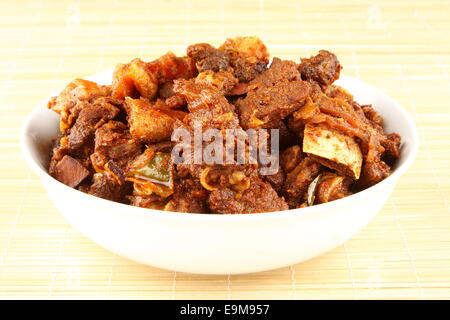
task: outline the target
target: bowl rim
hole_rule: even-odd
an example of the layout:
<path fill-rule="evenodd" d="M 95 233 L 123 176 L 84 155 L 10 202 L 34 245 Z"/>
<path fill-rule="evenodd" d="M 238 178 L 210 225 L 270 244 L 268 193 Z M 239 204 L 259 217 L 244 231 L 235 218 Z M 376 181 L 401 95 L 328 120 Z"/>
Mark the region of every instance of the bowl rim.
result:
<path fill-rule="evenodd" d="M 29 129 L 35 119 L 37 114 L 45 108 L 49 100 L 52 96 L 59 95 L 61 90 L 55 92 L 39 103 L 32 110 L 27 116 L 20 132 L 20 149 L 27 163 L 40 178 L 65 189 L 65 192 L 74 192 L 73 196 L 85 198 L 86 201 L 102 201 L 104 206 L 113 205 L 118 206 L 118 209 L 123 209 L 123 214 L 129 214 L 151 216 L 166 219 L 177 219 L 212 221 L 225 221 L 229 222 L 236 221 L 275 220 L 282 219 L 294 216 L 308 216 L 316 213 L 319 211 L 326 211 L 333 208 L 351 205 L 352 202 L 365 199 L 369 195 L 388 188 L 391 184 L 395 186 L 396 181 L 408 170 L 416 158 L 419 148 L 419 136 L 416 124 L 410 114 L 394 99 L 389 96 L 380 89 L 352 76 L 341 74 L 340 79 L 359 82 L 367 86 L 377 94 L 387 100 L 400 112 L 408 130 L 412 132 L 410 151 L 405 158 L 403 163 L 399 166 L 386 178 L 380 182 L 366 189 L 346 197 L 326 203 L 314 205 L 309 207 L 299 208 L 280 211 L 267 212 L 247 214 L 221 214 L 170 212 L 161 210 L 138 207 L 109 200 L 93 196 L 68 186 L 55 179 L 45 170 L 39 165 L 37 160 L 32 155 L 27 142 Z M 88 80 L 95 77 L 110 73 L 113 69 L 109 69 L 84 78 Z"/>

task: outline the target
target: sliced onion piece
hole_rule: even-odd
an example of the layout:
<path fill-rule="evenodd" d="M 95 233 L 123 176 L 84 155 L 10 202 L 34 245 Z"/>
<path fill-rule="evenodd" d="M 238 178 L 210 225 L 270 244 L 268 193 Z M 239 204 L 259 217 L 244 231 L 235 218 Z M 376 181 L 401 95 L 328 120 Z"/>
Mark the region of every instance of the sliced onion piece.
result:
<path fill-rule="evenodd" d="M 320 181 L 322 174 L 319 174 L 310 184 L 308 187 L 307 194 L 307 202 L 308 206 L 312 206 L 314 202 L 315 198 L 315 192 L 318 185 Z"/>

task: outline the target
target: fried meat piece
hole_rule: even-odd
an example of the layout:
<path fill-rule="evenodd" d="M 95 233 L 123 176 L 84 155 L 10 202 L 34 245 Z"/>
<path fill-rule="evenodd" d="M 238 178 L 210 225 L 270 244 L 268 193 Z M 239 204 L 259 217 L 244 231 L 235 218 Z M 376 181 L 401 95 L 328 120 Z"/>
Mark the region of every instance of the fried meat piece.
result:
<path fill-rule="evenodd" d="M 92 144 L 95 131 L 105 123 L 115 118 L 119 114 L 120 109 L 102 99 L 98 99 L 93 103 L 84 103 L 72 128 L 70 128 L 67 138 L 69 152 L 80 155 L 80 157 L 87 157 L 90 152 L 92 152 Z M 83 148 L 87 146 L 87 150 Z"/>
<path fill-rule="evenodd" d="M 159 91 L 158 95 L 159 99 L 162 99 L 169 109 L 178 109 L 182 108 L 186 106 L 186 102 L 184 99 L 174 93 L 173 89 L 174 83 L 175 82 L 171 81 L 170 82 L 166 82 L 161 85 Z"/>
<path fill-rule="evenodd" d="M 303 157 L 302 154 L 302 150 L 300 146 L 298 145 L 294 145 L 282 151 L 280 155 L 280 164 L 282 169 L 287 173 L 288 173 L 294 169 L 299 164 Z"/>
<path fill-rule="evenodd" d="M 138 58 L 134 58 L 129 64 L 118 64 L 114 71 L 112 86 L 112 97 L 118 99 L 123 99 L 127 97 L 137 98 L 141 96 L 151 100 L 156 96 L 158 88 L 158 80 L 155 74 L 151 73 L 146 67 L 146 63 Z"/>
<path fill-rule="evenodd" d="M 269 183 L 263 182 L 260 178 L 254 177 L 250 182 L 249 188 L 243 191 L 236 191 L 230 188 L 220 188 L 213 191 L 209 194 L 208 201 L 209 206 L 212 212 L 217 213 L 230 214 L 254 213 L 287 210 L 288 206 L 282 197 L 279 196 Z"/>
<path fill-rule="evenodd" d="M 298 69 L 300 73 L 303 80 L 312 81 L 316 82 L 323 90 L 330 85 L 339 78 L 340 72 L 342 68 L 335 54 L 325 50 L 320 50 L 318 55 L 309 58 L 305 58 L 301 59 L 301 63 L 299 64 Z"/>
<path fill-rule="evenodd" d="M 237 51 L 246 57 L 254 57 L 257 61 L 261 61 L 267 63 L 269 62 L 269 58 L 270 56 L 268 51 L 266 47 L 262 41 L 258 37 L 252 36 L 247 37 L 241 37 L 229 38 L 221 45 L 219 49 L 224 50 L 233 50 Z"/>
<path fill-rule="evenodd" d="M 301 107 L 305 102 L 309 92 L 309 86 L 306 82 L 300 81 L 278 81 L 275 85 L 268 87 L 259 87 L 248 92 L 246 97 L 238 100 L 236 103 L 240 117 L 241 126 L 245 129 L 254 128 L 278 128 L 280 121 Z"/>
<path fill-rule="evenodd" d="M 165 83 L 177 79 L 181 78 L 188 79 L 196 76 L 197 72 L 195 65 L 195 63 L 191 58 L 186 56 L 182 57 L 178 57 L 171 52 L 169 52 L 157 59 L 146 64 L 146 68 L 157 80 L 159 84 Z"/>
<path fill-rule="evenodd" d="M 240 117 L 241 126 L 245 129 L 252 128 L 279 128 L 282 120 L 300 108 L 305 103 L 310 91 L 310 86 L 307 82 L 301 81 L 295 63 L 274 58 L 270 68 L 260 74 L 250 83 L 246 97 L 238 99 L 236 104 Z"/>
<path fill-rule="evenodd" d="M 259 74 L 266 69 L 266 67 L 269 61 L 269 54 L 267 49 L 263 42 L 257 37 L 235 37 L 237 38 L 228 39 L 221 45 L 219 49 L 228 52 L 231 57 L 230 63 L 235 77 L 239 79 L 240 82 L 248 82 L 255 78 Z"/>
<path fill-rule="evenodd" d="M 285 175 L 283 170 L 280 166 L 275 174 L 262 176 L 263 180 L 269 183 L 277 193 L 280 193 L 282 189 L 283 185 L 285 181 Z"/>
<path fill-rule="evenodd" d="M 69 83 L 66 87 L 58 96 L 52 97 L 48 103 L 47 107 L 60 115 L 60 130 L 64 135 L 72 125 L 75 119 L 79 114 L 73 110 L 78 102 L 89 102 L 97 98 L 109 96 L 111 92 L 111 88 L 108 86 L 103 86 L 87 80 L 81 79 L 76 79 Z"/>
<path fill-rule="evenodd" d="M 142 152 L 143 145 L 141 141 L 132 136 L 127 129 L 126 125 L 117 121 L 110 121 L 98 129 L 95 134 L 95 152 L 91 156 L 92 163 L 97 170 L 97 172 L 102 172 L 104 168 L 111 161 L 123 171 L 126 167 L 129 161 L 133 159 Z M 108 169 L 114 170 L 113 166 Z"/>
<path fill-rule="evenodd" d="M 142 99 L 133 99 L 126 97 L 124 105 L 128 114 L 128 120 L 130 127 L 130 133 L 138 139 L 148 143 L 154 143 L 170 139 L 176 119 L 182 120 L 186 114 L 184 111 L 172 110 L 169 107 L 159 100 L 154 104 Z"/>
<path fill-rule="evenodd" d="M 401 137 L 399 134 L 395 133 L 392 133 L 385 135 L 385 139 L 381 140 L 381 144 L 385 150 L 382 156 L 383 161 L 384 161 L 392 166 L 396 160 L 400 157 L 400 153 Z"/>
<path fill-rule="evenodd" d="M 321 176 L 316 188 L 315 191 L 315 203 L 324 203 L 339 199 L 347 196 L 351 194 L 349 187 L 351 180 L 343 176 L 338 175 L 333 173 L 328 173 Z"/>
<path fill-rule="evenodd" d="M 238 79 L 235 78 L 232 73 L 228 72 L 221 71 L 219 72 L 215 72 L 210 70 L 206 70 L 206 71 L 199 73 L 195 80 L 196 83 L 208 87 L 216 88 L 225 95 L 228 95 L 233 88 L 238 84 Z"/>
<path fill-rule="evenodd" d="M 67 155 L 65 155 L 56 165 L 52 175 L 58 180 L 63 183 L 73 188 L 77 187 L 82 181 L 90 175 L 90 171 L 85 168 L 81 162 Z"/>
<path fill-rule="evenodd" d="M 209 211 L 206 201 L 207 196 L 207 192 L 202 186 L 198 180 L 194 179 L 183 179 L 176 182 L 175 185 L 175 191 L 173 195 L 171 200 L 165 205 L 164 210 L 167 211 L 183 212 L 192 213 L 208 213 Z"/>
<path fill-rule="evenodd" d="M 217 49 L 209 44 L 205 43 L 201 43 L 197 44 L 188 46 L 187 51 L 187 55 L 195 61 L 198 72 L 203 72 L 207 70 L 211 70 L 215 72 L 224 71 L 230 71 L 231 69 L 230 63 L 231 57 L 227 52 Z"/>
<path fill-rule="evenodd" d="M 105 171 L 104 173 L 98 173 L 94 174 L 93 179 L 93 184 L 86 189 L 87 193 L 97 197 L 113 201 L 125 203 L 127 202 L 126 195 L 131 192 L 131 184 L 127 183 L 119 183 L 116 178 L 116 177 Z"/>
<path fill-rule="evenodd" d="M 241 82 L 249 82 L 265 69 L 268 62 L 269 55 L 265 46 L 258 37 L 237 37 L 239 38 L 229 39 L 218 49 L 206 43 L 202 43 L 189 46 L 187 50 L 187 55 L 195 61 L 198 71 L 203 72 L 207 70 L 211 70 L 215 72 L 223 71 L 228 72 L 232 72 L 237 79 Z"/>
<path fill-rule="evenodd" d="M 257 76 L 250 82 L 250 86 L 262 87 L 263 86 L 271 86 L 279 82 L 284 80 L 289 81 L 297 81 L 302 80 L 300 74 L 297 69 L 297 65 L 292 61 L 286 60 L 282 60 L 276 57 L 274 57 L 271 64 L 269 68 Z"/>
<path fill-rule="evenodd" d="M 112 96 L 118 99 L 122 99 L 126 97 L 136 98 L 143 97 L 152 100 L 156 97 L 159 84 L 165 83 L 178 78 L 188 78 L 193 77 L 196 73 L 195 65 L 189 57 L 177 57 L 170 52 L 151 62 L 147 63 L 137 58 L 126 64 L 119 64 L 114 71 L 112 87 Z"/>
<path fill-rule="evenodd" d="M 300 161 L 300 162 L 291 172 L 287 173 L 285 183 L 284 182 L 282 193 L 288 203 L 290 208 L 295 208 L 306 200 L 305 197 L 307 189 L 310 184 L 317 176 L 320 172 L 321 168 L 320 164 L 309 157 L 307 157 Z"/>
<path fill-rule="evenodd" d="M 187 101 L 189 113 L 186 117 L 184 122 L 188 124 L 192 129 L 194 126 L 194 122 L 197 121 L 201 124 L 202 128 L 214 128 L 218 129 L 235 128 L 239 126 L 239 122 L 237 114 L 234 111 L 234 106 L 228 102 L 222 91 L 215 87 L 203 82 L 199 82 L 195 79 L 186 80 L 180 79 L 175 81 L 174 90 L 176 93 Z"/>
<path fill-rule="evenodd" d="M 360 189 L 360 190 L 365 189 L 383 180 L 389 176 L 391 172 L 391 168 L 383 161 L 379 160 L 373 161 L 366 161 L 362 167 L 360 179 L 356 183 L 356 187 Z"/>

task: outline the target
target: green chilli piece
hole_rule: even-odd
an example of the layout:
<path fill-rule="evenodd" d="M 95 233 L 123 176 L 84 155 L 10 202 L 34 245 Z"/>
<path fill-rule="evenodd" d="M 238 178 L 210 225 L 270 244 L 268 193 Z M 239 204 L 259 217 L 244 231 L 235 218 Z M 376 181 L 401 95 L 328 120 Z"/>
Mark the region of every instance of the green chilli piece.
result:
<path fill-rule="evenodd" d="M 170 154 L 166 153 L 162 153 L 158 152 L 154 156 L 150 162 L 142 167 L 134 171 L 135 174 L 142 177 L 147 179 L 154 180 L 164 183 L 169 183 L 171 178 L 170 167 Z"/>

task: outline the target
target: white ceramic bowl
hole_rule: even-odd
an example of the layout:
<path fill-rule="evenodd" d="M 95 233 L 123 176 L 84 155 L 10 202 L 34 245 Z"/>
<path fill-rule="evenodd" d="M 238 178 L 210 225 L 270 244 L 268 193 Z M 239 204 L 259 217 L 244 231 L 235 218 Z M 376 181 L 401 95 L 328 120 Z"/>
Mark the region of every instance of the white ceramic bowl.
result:
<path fill-rule="evenodd" d="M 263 271 L 290 265 L 315 257 L 343 243 L 368 223 L 386 202 L 400 177 L 409 168 L 415 157 L 418 149 L 418 134 L 412 119 L 399 104 L 379 90 L 357 79 L 342 75 L 337 83 L 353 94 L 356 101 L 362 104 L 372 104 L 384 118 L 386 131 L 399 133 L 402 137 L 401 156 L 391 176 L 374 186 L 343 199 L 302 209 L 268 213 L 239 215 L 201 214 L 174 213 L 135 207 L 98 198 L 73 189 L 57 181 L 47 173 L 46 167 L 48 162 L 51 140 L 57 136 L 59 116 L 46 108 L 47 100 L 40 103 L 28 117 L 22 131 L 21 147 L 26 160 L 40 178 L 54 204 L 70 223 L 82 233 L 100 245 L 124 257 L 146 264 L 166 269 L 185 272 L 207 274 L 233 274 Z M 111 70 L 88 78 L 102 84 L 109 84 L 111 80 Z"/>

